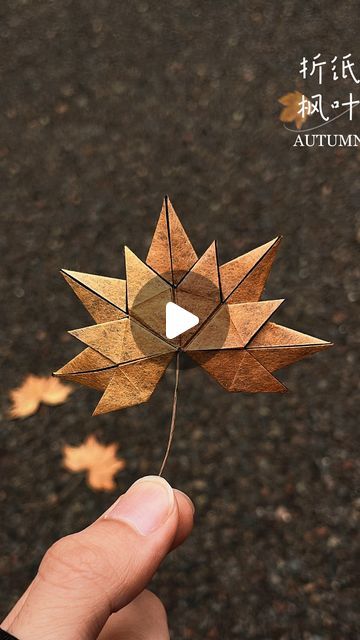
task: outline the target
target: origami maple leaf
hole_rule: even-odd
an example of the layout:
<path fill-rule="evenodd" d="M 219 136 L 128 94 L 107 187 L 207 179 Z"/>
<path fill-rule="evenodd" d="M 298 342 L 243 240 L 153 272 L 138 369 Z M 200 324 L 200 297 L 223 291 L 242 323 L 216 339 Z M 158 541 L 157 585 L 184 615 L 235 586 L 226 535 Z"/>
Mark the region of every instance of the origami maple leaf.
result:
<path fill-rule="evenodd" d="M 72 447 L 66 444 L 63 449 L 64 458 L 63 463 L 66 468 L 73 472 L 87 471 L 87 481 L 90 487 L 96 490 L 105 490 L 110 491 L 115 489 L 114 475 L 119 471 L 124 469 L 126 465 L 125 460 L 116 457 L 118 445 L 114 443 L 107 445 L 103 445 L 97 441 L 96 436 L 90 435 L 82 445 Z"/>
<path fill-rule="evenodd" d="M 301 103 L 303 98 L 307 101 L 310 106 L 310 101 L 298 91 L 294 91 L 286 94 L 277 100 L 284 106 L 281 112 L 279 117 L 282 122 L 293 122 L 294 120 L 297 129 L 300 129 L 305 122 L 309 114 L 304 111 L 303 115 L 300 111 Z"/>
<path fill-rule="evenodd" d="M 166 196 L 147 257 L 144 263 L 125 247 L 126 281 L 118 279 L 64 270 L 62 274 L 89 312 L 97 324 L 69 332 L 88 346 L 54 375 L 101 390 L 103 394 L 93 414 L 99 414 L 146 402 L 150 397 L 174 355 L 183 352 L 189 356 L 229 392 L 283 392 L 287 389 L 272 373 L 328 346 L 328 342 L 303 334 L 272 322 L 271 317 L 283 300 L 260 300 L 268 276 L 280 243 L 279 237 L 219 267 L 216 244 L 212 243 L 206 252 L 198 258 L 168 198 Z M 166 339 L 165 327 L 165 306 L 171 301 L 199 316 L 199 324 L 173 340 Z"/>

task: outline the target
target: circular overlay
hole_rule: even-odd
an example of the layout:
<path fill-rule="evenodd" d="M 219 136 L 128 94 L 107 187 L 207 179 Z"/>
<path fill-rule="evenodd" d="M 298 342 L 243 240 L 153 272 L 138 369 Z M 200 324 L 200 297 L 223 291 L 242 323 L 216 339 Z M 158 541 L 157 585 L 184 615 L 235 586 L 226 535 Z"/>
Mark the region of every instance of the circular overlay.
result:
<path fill-rule="evenodd" d="M 201 351 L 202 362 L 209 360 L 214 356 L 214 352 L 222 348 L 228 334 L 230 319 L 227 305 L 221 303 L 221 296 L 218 283 L 198 274 L 190 272 L 176 285 L 172 285 L 154 272 L 154 276 L 140 289 L 133 300 L 128 300 L 128 312 L 133 321 L 131 325 L 132 336 L 137 346 L 144 357 L 165 353 L 168 344 L 181 353 L 179 365 L 182 370 L 199 365 L 196 361 L 191 358 L 191 352 Z M 173 339 L 166 338 L 166 306 L 168 302 L 173 302 L 181 308 L 193 314 L 199 318 L 199 323 L 192 328 L 186 330 Z M 143 331 L 141 326 L 148 331 Z"/>

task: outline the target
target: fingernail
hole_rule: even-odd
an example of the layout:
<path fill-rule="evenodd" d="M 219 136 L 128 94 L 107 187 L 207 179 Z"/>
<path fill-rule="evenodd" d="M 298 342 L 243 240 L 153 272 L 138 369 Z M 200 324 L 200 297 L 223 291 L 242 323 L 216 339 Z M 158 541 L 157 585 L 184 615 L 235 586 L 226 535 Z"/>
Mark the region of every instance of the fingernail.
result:
<path fill-rule="evenodd" d="M 173 509 L 175 500 L 174 493 L 171 487 L 164 479 L 157 476 L 147 476 L 134 483 L 122 497 L 109 509 L 104 517 L 108 519 L 112 519 L 128 523 L 138 531 L 141 535 L 147 535 L 153 532 L 163 525 L 169 516 Z"/>

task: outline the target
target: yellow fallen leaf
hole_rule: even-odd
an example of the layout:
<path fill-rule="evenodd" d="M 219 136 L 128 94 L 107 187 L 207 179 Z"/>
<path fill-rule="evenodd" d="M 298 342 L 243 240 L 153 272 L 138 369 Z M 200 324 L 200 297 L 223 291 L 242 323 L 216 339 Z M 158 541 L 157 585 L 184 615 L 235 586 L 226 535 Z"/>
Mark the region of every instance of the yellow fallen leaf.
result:
<path fill-rule="evenodd" d="M 15 419 L 27 417 L 34 414 L 38 409 L 41 402 L 50 405 L 63 404 L 73 390 L 71 386 L 65 385 L 55 378 L 51 377 L 41 377 L 29 374 L 18 388 L 11 390 L 9 394 L 12 404 L 9 413 L 9 417 Z"/>
<path fill-rule="evenodd" d="M 295 92 L 290 92 L 279 98 L 278 102 L 284 106 L 279 116 L 280 120 L 283 122 L 295 122 L 296 128 L 300 129 L 308 117 L 308 113 L 304 112 L 304 114 L 300 113 L 299 112 L 301 104 L 303 98 L 308 101 L 310 106 L 310 101 L 302 94 L 298 91 L 293 91 Z"/>
<path fill-rule="evenodd" d="M 116 457 L 118 445 L 114 443 L 107 445 L 103 445 L 97 441 L 96 436 L 90 435 L 83 444 L 73 447 L 66 444 L 63 449 L 63 463 L 66 468 L 73 472 L 87 471 L 86 479 L 90 487 L 96 490 L 101 490 L 112 491 L 116 486 L 114 480 L 114 475 L 119 471 L 125 468 L 126 464 L 124 459 L 120 459 Z"/>
<path fill-rule="evenodd" d="M 44 384 L 41 401 L 46 404 L 51 405 L 56 405 L 64 403 L 72 392 L 73 388 L 68 385 L 61 384 L 58 379 L 53 377 L 44 378 Z"/>

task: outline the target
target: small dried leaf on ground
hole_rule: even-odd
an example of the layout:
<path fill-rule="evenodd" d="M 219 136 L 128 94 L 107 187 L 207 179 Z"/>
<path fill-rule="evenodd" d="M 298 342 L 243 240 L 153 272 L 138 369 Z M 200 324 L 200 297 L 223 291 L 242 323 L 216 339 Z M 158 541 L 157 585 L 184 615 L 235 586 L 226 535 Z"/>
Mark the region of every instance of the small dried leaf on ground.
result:
<path fill-rule="evenodd" d="M 310 106 L 310 101 L 303 94 L 298 91 L 293 91 L 295 92 L 290 92 L 279 98 L 278 102 L 284 106 L 279 116 L 280 120 L 283 122 L 295 122 L 296 128 L 300 129 L 305 122 L 308 116 L 308 113 L 299 113 L 301 105 L 302 100 L 305 99 L 309 104 L 306 106 Z"/>
<path fill-rule="evenodd" d="M 73 387 L 64 384 L 57 379 L 51 376 L 47 377 L 42 377 L 29 374 L 18 388 L 11 390 L 9 394 L 12 405 L 9 411 L 9 417 L 15 419 L 25 418 L 35 414 L 41 403 L 49 405 L 54 405 L 61 404 L 67 401 L 68 396 L 72 393 Z"/>
<path fill-rule="evenodd" d="M 83 444 L 74 447 L 67 445 L 64 446 L 63 451 L 64 456 L 63 463 L 68 470 L 74 472 L 87 471 L 86 477 L 88 485 L 95 490 L 101 490 L 110 491 L 115 489 L 116 485 L 114 481 L 114 477 L 117 472 L 124 469 L 126 465 L 125 459 L 117 458 L 117 453 L 118 445 L 114 443 L 107 445 L 102 445 L 94 436 L 90 434 Z"/>

